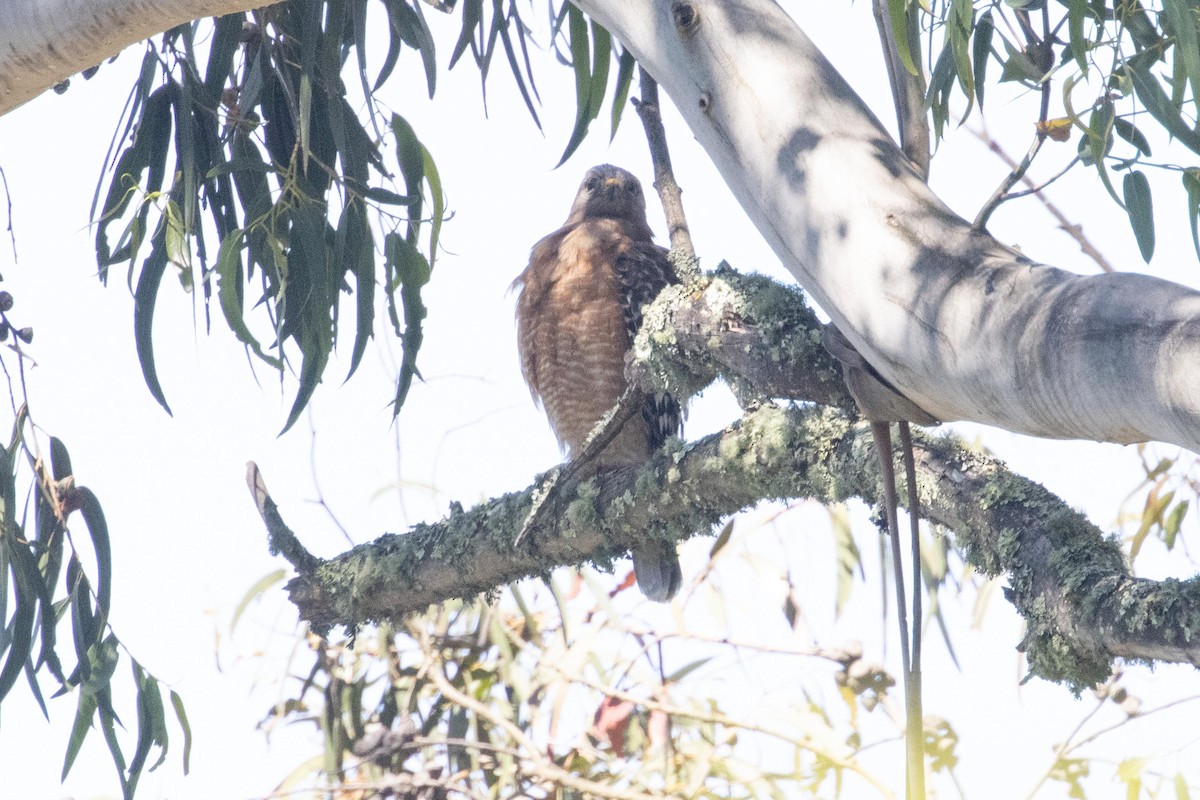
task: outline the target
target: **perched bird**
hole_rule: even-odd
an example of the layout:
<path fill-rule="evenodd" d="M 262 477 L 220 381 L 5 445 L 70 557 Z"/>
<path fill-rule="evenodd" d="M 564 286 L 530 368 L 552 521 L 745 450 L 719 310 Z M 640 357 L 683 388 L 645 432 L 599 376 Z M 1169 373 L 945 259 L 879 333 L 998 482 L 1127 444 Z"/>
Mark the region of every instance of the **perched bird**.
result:
<path fill-rule="evenodd" d="M 523 375 L 535 400 L 541 404 L 558 439 L 570 458 L 577 456 L 595 425 L 619 400 L 627 387 L 624 362 L 642 320 L 643 309 L 667 285 L 679 282 L 663 248 L 654 244 L 646 216 L 646 203 L 639 180 L 628 171 L 608 164 L 591 168 L 586 174 L 563 226 L 534 244 L 528 266 L 513 284 L 519 289 L 516 316 Z M 671 395 L 647 395 L 640 415 L 633 415 L 597 458 L 597 468 L 642 463 L 682 427 L 680 405 Z M 673 543 L 649 540 L 631 550 L 638 584 L 645 597 L 661 603 L 670 599 L 681 585 L 681 571 Z"/>

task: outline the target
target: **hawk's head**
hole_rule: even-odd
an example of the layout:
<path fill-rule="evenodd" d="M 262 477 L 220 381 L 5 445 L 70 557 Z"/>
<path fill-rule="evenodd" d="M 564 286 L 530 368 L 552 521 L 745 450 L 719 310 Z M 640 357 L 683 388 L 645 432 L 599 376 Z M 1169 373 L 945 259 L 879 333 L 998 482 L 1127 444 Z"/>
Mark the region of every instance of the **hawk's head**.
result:
<path fill-rule="evenodd" d="M 579 222 L 587 218 L 609 217 L 624 220 L 646 226 L 646 204 L 640 183 L 636 177 L 625 169 L 604 163 L 588 170 L 574 200 L 567 224 Z"/>

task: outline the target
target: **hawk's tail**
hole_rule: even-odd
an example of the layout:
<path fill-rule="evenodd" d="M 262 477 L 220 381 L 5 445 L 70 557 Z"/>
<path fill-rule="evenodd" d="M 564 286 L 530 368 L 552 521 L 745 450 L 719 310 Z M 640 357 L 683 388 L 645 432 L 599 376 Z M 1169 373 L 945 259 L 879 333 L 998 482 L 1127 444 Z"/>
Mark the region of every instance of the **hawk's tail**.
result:
<path fill-rule="evenodd" d="M 637 583 L 640 590 L 647 599 L 657 602 L 668 602 L 678 591 L 682 582 L 682 574 L 674 542 L 652 541 L 641 544 L 632 550 L 632 557 Z"/>

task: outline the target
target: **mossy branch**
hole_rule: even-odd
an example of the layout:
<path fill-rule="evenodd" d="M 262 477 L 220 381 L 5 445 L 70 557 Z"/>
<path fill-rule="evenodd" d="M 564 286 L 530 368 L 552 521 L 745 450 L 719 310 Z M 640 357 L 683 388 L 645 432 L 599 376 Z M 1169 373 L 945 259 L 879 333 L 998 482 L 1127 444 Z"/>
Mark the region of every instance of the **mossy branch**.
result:
<path fill-rule="evenodd" d="M 852 406 L 820 341 L 820 324 L 794 292 L 764 279 L 719 271 L 703 289 L 673 296 L 667 291 L 648 311 L 631 369 L 646 386 L 696 391 L 719 374 L 744 385 L 743 396 L 779 394 L 816 400 L 828 407 L 753 406 L 728 429 L 690 444 L 676 443 L 642 466 L 607 473 L 561 492 L 554 507 L 518 546 L 513 542 L 528 514 L 536 485 L 397 535 L 392 533 L 319 564 L 293 579 L 287 588 L 302 617 L 319 629 L 395 619 L 453 597 L 467 597 L 562 566 L 591 562 L 603 568 L 648 536 L 681 541 L 766 498 L 806 498 L 835 503 L 854 496 L 875 504 L 882 492 L 867 423 L 852 418 Z M 1029 623 L 1022 645 L 1033 674 L 1081 689 L 1107 678 L 1113 657 L 1200 664 L 1200 582 L 1132 578 L 1119 545 L 1049 492 L 954 439 L 917 436 L 918 492 L 927 517 L 953 531 L 966 560 L 986 575 L 1009 574 L 1008 598 Z"/>

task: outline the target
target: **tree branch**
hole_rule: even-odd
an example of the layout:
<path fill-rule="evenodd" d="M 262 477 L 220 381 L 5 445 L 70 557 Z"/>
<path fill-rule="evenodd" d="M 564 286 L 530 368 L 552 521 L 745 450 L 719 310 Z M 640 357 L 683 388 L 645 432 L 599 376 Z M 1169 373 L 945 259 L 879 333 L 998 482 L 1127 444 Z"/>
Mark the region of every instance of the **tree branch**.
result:
<path fill-rule="evenodd" d="M 311 576 L 294 578 L 287 587 L 303 618 L 319 628 L 397 618 L 452 597 L 464 597 L 560 566 L 592 561 L 603 568 L 647 535 L 679 540 L 763 499 L 788 497 L 836 503 L 854 495 L 874 504 L 883 495 L 868 428 L 833 410 L 767 407 L 754 410 L 724 431 L 664 453 L 643 466 L 605 474 L 564 498 L 562 513 L 548 520 L 523 547 L 511 545 L 529 507 L 532 489 L 507 495 L 401 535 L 389 534 L 321 564 Z M 1200 664 L 1200 581 L 1151 581 L 1130 576 L 1118 544 L 1042 487 L 1007 470 L 999 461 L 974 451 L 952 438 L 917 437 L 918 489 L 929 518 L 952 528 L 968 562 L 987 575 L 1008 572 L 1011 584 L 1005 593 L 1029 623 L 1023 643 L 1032 674 L 1083 689 L 1107 678 L 1114 657 Z"/>
<path fill-rule="evenodd" d="M 182 23 L 207 16 L 215 16 L 253 9 L 270 4 L 256 0 L 5 0 L 3 23 L 0 27 L 0 115 L 12 110 L 73 74 L 112 57 L 125 47 Z"/>
<path fill-rule="evenodd" d="M 809 498 L 828 503 L 858 497 L 875 504 L 883 494 L 868 427 L 840 409 L 756 407 L 724 431 L 690 444 L 676 443 L 643 466 L 612 471 L 565 491 L 521 545 L 514 544 L 537 487 L 499 497 L 466 511 L 458 509 L 439 523 L 417 525 L 404 535 L 389 534 L 315 566 L 289 583 L 288 590 L 301 615 L 319 630 L 398 618 L 453 597 L 468 597 L 561 566 L 591 561 L 603 568 L 648 536 L 679 541 L 767 498 Z M 916 437 L 919 496 L 928 518 L 953 530 L 966 560 L 986 575 L 1009 574 L 1008 598 L 1029 623 L 1024 648 L 1033 674 L 1082 689 L 1106 678 L 1114 656 L 1200 664 L 1200 581 L 1150 581 L 1131 577 L 1118 544 L 1043 488 L 951 438 Z M 761 279 L 720 272 L 698 298 L 663 295 L 648 309 L 634 374 L 695 391 L 733 363 L 743 364 L 736 378 L 752 388 L 772 385 L 777 375 L 801 375 L 810 363 L 818 376 L 804 387 L 814 396 L 852 409 L 846 393 L 831 390 L 837 369 L 821 344 L 821 326 L 794 292 Z M 708 358 L 691 355 L 704 342 Z M 799 397 L 798 381 L 786 388 Z"/>

